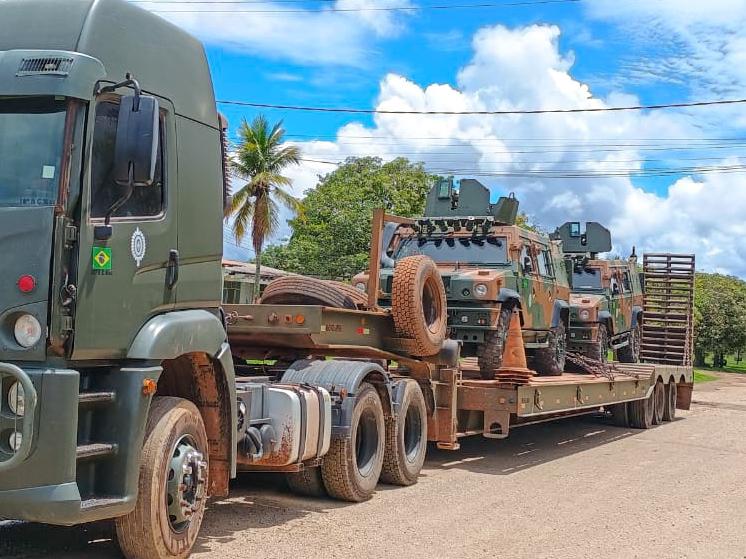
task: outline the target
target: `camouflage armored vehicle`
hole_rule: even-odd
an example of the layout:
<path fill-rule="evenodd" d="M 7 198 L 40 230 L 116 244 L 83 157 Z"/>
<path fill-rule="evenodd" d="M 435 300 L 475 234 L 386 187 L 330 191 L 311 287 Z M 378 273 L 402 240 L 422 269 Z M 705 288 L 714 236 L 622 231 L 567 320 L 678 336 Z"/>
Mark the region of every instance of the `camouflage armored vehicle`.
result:
<path fill-rule="evenodd" d="M 501 365 L 503 346 L 513 309 L 519 310 L 524 342 L 531 368 L 544 375 L 560 375 L 564 369 L 566 341 L 569 316 L 569 287 L 560 243 L 516 225 L 518 202 L 513 196 L 500 198 L 497 204 L 490 204 L 488 189 L 474 179 L 461 179 L 459 189 L 454 188 L 453 178 L 439 180 L 428 194 L 425 216 L 412 224 L 391 224 L 383 241 L 387 248 L 381 273 L 381 304 L 385 306 L 390 299 L 394 266 L 404 258 L 421 254 L 427 255 L 436 262 L 444 282 L 448 300 L 448 324 L 450 337 L 462 342 L 462 356 L 477 357 L 482 378 L 490 379 Z M 355 276 L 353 282 L 358 289 L 367 290 L 368 274 Z"/>
<path fill-rule="evenodd" d="M 568 343 L 570 349 L 596 360 L 607 361 L 609 349 L 615 350 L 618 361 L 629 363 L 639 362 L 640 352 L 641 324 L 643 301 L 642 289 L 637 268 L 637 259 L 634 253 L 627 259 L 598 259 L 598 253 L 611 251 L 611 240 L 609 231 L 598 223 L 592 222 L 587 223 L 585 232 L 581 232 L 581 224 L 577 222 L 566 222 L 552 236 L 563 243 L 570 273 L 571 293 L 570 327 Z"/>

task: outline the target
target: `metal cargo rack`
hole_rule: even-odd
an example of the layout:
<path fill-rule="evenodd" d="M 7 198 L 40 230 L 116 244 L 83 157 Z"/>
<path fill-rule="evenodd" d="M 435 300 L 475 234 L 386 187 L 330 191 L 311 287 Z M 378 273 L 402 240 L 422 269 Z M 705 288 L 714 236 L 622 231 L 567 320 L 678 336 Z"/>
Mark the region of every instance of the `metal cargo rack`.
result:
<path fill-rule="evenodd" d="M 653 254 L 645 254 L 643 260 L 644 294 L 644 307 L 641 346 L 641 361 L 648 363 L 660 363 L 674 365 L 691 366 L 693 349 L 693 312 L 695 268 L 695 255 Z"/>

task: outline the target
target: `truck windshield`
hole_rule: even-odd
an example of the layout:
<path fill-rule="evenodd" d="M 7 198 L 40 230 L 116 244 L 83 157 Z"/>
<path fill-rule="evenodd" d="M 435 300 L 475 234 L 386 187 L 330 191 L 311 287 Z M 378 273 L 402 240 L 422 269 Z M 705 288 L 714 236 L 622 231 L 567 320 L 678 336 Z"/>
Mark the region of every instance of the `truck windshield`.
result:
<path fill-rule="evenodd" d="M 397 260 L 408 256 L 419 255 L 425 255 L 439 263 L 452 263 L 494 265 L 508 264 L 507 239 L 503 237 L 478 238 L 472 237 L 451 237 L 449 238 L 425 239 L 412 238 L 403 240 L 397 249 L 394 258 Z"/>
<path fill-rule="evenodd" d="M 601 281 L 601 275 L 600 270 L 589 268 L 573 271 L 572 289 L 583 290 L 596 290 L 602 288 Z"/>
<path fill-rule="evenodd" d="M 48 98 L 24 99 L 0 99 L 0 207 L 18 207 L 54 205 L 56 201 L 63 147 L 66 106 L 65 102 Z"/>

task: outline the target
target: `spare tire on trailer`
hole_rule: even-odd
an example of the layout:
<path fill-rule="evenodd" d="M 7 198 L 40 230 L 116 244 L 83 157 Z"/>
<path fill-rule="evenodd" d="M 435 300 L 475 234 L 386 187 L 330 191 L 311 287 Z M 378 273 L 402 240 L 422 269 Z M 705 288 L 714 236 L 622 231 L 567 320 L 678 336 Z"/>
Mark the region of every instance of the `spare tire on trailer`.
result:
<path fill-rule="evenodd" d="M 394 271 L 392 289 L 392 312 L 398 337 L 414 340 L 409 351 L 416 356 L 429 356 L 438 354 L 447 335 L 447 305 L 444 284 L 435 264 L 428 256 L 417 255 L 404 258 L 397 262 Z"/>
<path fill-rule="evenodd" d="M 338 288 L 333 282 L 302 276 L 286 276 L 274 280 L 267 285 L 261 298 L 261 304 L 318 305 L 336 308 L 357 309 L 356 302 L 349 293 Z"/>
<path fill-rule="evenodd" d="M 333 286 L 341 292 L 346 295 L 358 306 L 366 306 L 368 302 L 368 298 L 367 294 L 361 291 L 352 285 L 341 282 L 329 280 L 326 280 L 327 283 Z"/>

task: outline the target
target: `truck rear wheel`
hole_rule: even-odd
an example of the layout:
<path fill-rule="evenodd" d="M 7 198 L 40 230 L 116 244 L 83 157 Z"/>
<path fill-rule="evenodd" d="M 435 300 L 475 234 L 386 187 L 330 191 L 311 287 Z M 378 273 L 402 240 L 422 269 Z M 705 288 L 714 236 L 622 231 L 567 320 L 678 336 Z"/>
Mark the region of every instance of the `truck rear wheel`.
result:
<path fill-rule="evenodd" d="M 330 448 L 322 463 L 321 470 L 324 484 L 329 494 L 338 499 L 353 502 L 359 502 L 369 499 L 375 490 L 381 473 L 384 459 L 385 439 L 385 424 L 383 410 L 380 398 L 375 388 L 370 383 L 363 383 L 358 392 L 352 413 L 350 437 L 332 437 Z"/>
<path fill-rule="evenodd" d="M 640 352 L 640 340 L 641 336 L 639 324 L 630 331 L 629 338 L 629 344 L 617 350 L 617 356 L 619 361 L 623 363 L 635 363 L 639 362 Z"/>
<path fill-rule="evenodd" d="M 666 393 L 665 386 L 661 380 L 658 380 L 655 385 L 653 394 L 654 400 L 654 404 L 653 425 L 660 425 L 663 421 L 663 417 L 666 404 Z"/>
<path fill-rule="evenodd" d="M 566 357 L 566 348 L 567 344 L 566 335 L 566 331 L 564 323 L 560 322 L 556 328 L 551 329 L 549 336 L 549 347 L 546 348 L 536 349 L 532 361 L 533 367 L 540 376 L 559 376 L 564 372 Z"/>
<path fill-rule="evenodd" d="M 677 388 L 676 382 L 672 379 L 666 386 L 666 403 L 663 414 L 663 421 L 673 421 L 676 416 Z"/>
<path fill-rule="evenodd" d="M 153 400 L 148 418 L 141 460 L 138 495 L 134 510 L 129 514 L 115 520 L 116 533 L 122 553 L 128 559 L 148 559 L 185 558 L 189 556 L 200 530 L 207 498 L 208 476 L 208 442 L 202 417 L 196 407 L 189 401 L 173 397 L 158 397 Z"/>
<path fill-rule="evenodd" d="M 500 311 L 498 321 L 495 330 L 491 330 L 486 333 L 484 343 L 477 348 L 477 354 L 480 374 L 483 379 L 490 380 L 494 379 L 495 373 L 502 365 L 503 355 L 508 330 L 512 316 L 512 309 L 508 306 L 503 306 Z"/>
<path fill-rule="evenodd" d="M 381 481 L 394 485 L 407 486 L 416 483 L 425 460 L 427 449 L 427 411 L 424 396 L 418 382 L 405 381 L 404 392 L 399 409 L 399 415 L 395 418 L 386 418 L 386 443 Z"/>
<path fill-rule="evenodd" d="M 428 256 L 418 255 L 404 258 L 398 261 L 394 270 L 392 290 L 392 312 L 397 333 L 401 337 L 414 340 L 412 354 L 418 356 L 430 356 L 439 353 L 447 334 L 447 309 L 445 287 L 435 264 Z"/>
<path fill-rule="evenodd" d="M 286 481 L 291 491 L 299 495 L 311 497 L 322 498 L 328 496 L 322 477 L 321 468 L 318 466 L 303 469 L 297 472 L 291 472 L 286 475 Z"/>
<path fill-rule="evenodd" d="M 624 403 L 615 404 L 609 407 L 611 415 L 613 424 L 620 427 L 629 427 L 630 425 L 629 413 L 628 409 L 628 405 L 625 401 Z"/>

